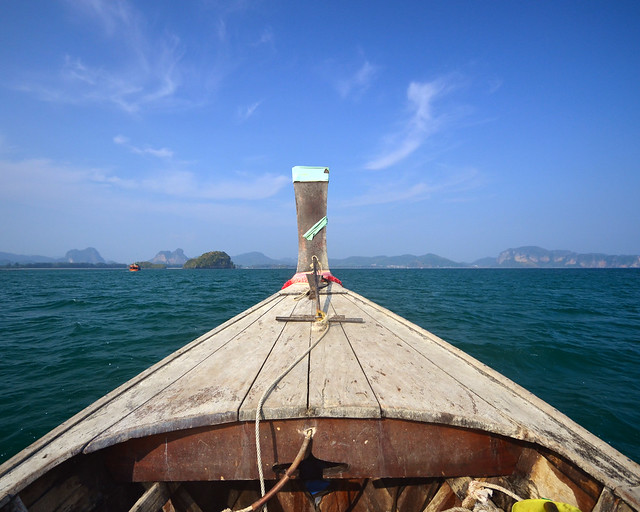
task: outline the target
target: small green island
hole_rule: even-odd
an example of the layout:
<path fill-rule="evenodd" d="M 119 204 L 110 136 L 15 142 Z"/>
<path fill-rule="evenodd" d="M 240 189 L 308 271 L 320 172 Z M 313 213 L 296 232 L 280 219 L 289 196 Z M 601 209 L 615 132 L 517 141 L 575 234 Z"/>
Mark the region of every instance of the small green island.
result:
<path fill-rule="evenodd" d="M 231 260 L 230 256 L 226 252 L 218 251 L 214 251 L 210 252 L 207 252 L 196 258 L 189 259 L 183 266 L 184 269 L 232 269 L 236 267 Z"/>

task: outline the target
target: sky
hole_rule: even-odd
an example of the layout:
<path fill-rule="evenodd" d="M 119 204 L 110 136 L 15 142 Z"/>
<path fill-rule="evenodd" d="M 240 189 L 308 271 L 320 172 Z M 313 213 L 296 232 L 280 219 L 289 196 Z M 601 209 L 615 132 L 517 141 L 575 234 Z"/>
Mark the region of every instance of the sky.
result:
<path fill-rule="evenodd" d="M 297 256 L 297 232 L 291 168 L 297 165 L 330 167 L 327 238 L 329 258 L 433 253 L 462 263 L 499 254 L 502 250 L 528 245 L 587 253 L 640 254 L 640 2 L 479 0 L 306 2 L 302 1 L 32 0 L 0 0 L 0 251 L 62 258 L 68 250 L 95 247 L 106 260 L 122 262 L 151 259 L 158 251 L 182 248 L 189 258 L 217 249 L 235 255 L 258 250 L 273 258 Z"/>

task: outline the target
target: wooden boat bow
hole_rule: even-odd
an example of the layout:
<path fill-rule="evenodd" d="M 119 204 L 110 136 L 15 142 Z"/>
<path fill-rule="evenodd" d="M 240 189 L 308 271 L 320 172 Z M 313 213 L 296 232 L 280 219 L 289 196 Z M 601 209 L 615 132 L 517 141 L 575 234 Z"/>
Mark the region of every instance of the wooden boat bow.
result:
<path fill-rule="evenodd" d="M 267 480 L 274 483 L 297 457 L 304 430 L 316 429 L 300 468 L 276 499 L 276 510 L 365 510 L 373 505 L 404 510 L 428 510 L 436 512 L 454 504 L 458 488 L 471 477 L 504 482 L 529 497 L 552 497 L 577 506 L 583 512 L 640 511 L 640 467 L 543 401 L 495 371 L 427 331 L 330 279 L 309 294 L 309 281 L 327 272 L 325 235 L 317 233 L 310 241 L 300 235 L 305 255 L 298 262 L 300 279 L 188 344 L 85 409 L 0 467 L 0 510 L 42 510 L 45 495 L 51 504 L 70 481 L 77 482 L 78 510 L 103 510 L 107 502 L 128 509 L 138 500 L 147 505 L 172 498 L 176 503 L 198 497 L 198 510 L 213 510 L 221 504 L 249 504 L 258 499 L 255 430 L 256 414 L 261 419 L 258 430 L 262 470 Z M 303 236 L 315 224 L 299 216 L 299 231 Z M 316 325 L 318 306 L 329 321 L 322 331 Z M 325 482 L 324 492 L 315 495 L 307 486 L 312 482 Z M 307 205 L 311 218 L 327 213 Z M 322 269 L 307 270 L 315 255 Z M 153 482 L 141 497 L 138 483 Z M 64 510 L 62 500 L 49 510 Z"/>

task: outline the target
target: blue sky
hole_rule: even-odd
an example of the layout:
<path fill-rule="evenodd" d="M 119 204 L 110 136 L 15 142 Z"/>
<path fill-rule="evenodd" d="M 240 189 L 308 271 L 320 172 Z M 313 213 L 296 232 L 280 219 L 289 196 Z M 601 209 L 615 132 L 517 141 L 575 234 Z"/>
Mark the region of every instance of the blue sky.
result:
<path fill-rule="evenodd" d="M 297 165 L 330 166 L 328 245 L 330 257 L 434 253 L 458 261 L 470 261 L 521 245 L 613 254 L 640 254 L 640 3 L 633 1 L 419 1 L 393 2 L 207 1 L 45 0 L 24 2 L 0 0 L 0 251 L 59 257 L 72 248 L 96 247 L 105 259 L 123 262 L 152 258 L 158 251 L 182 248 L 189 257 L 214 249 L 233 255 L 256 250 L 273 257 L 295 256 L 297 247 L 291 167 Z"/>

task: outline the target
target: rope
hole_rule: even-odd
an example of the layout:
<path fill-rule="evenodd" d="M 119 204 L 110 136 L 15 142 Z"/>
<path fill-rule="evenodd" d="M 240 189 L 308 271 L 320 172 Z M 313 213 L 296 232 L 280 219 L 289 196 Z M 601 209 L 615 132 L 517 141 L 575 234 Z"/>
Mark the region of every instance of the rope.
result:
<path fill-rule="evenodd" d="M 488 488 L 492 489 L 497 490 L 509 496 L 517 501 L 523 501 L 523 499 L 511 491 L 499 485 L 486 482 L 474 481 L 479 485 Z"/>
<path fill-rule="evenodd" d="M 516 501 L 522 501 L 523 499 L 511 491 L 501 486 L 487 482 L 482 482 L 477 480 L 473 480 L 469 483 L 466 498 L 462 501 L 462 505 L 458 507 L 452 507 L 442 512 L 469 512 L 469 510 L 483 510 L 482 506 L 487 504 L 492 494 L 491 489 L 499 491 L 511 497 Z"/>
<path fill-rule="evenodd" d="M 312 257 L 312 263 L 309 265 L 312 270 L 316 275 L 321 274 L 323 272 L 321 264 L 318 257 L 314 254 Z M 317 267 L 316 269 L 316 265 L 317 263 Z"/>
<path fill-rule="evenodd" d="M 257 458 L 257 463 L 260 482 L 261 496 L 265 497 L 265 489 L 260 442 L 259 430 L 260 418 L 263 404 L 267 397 L 271 392 L 284 377 L 301 361 L 319 344 L 329 331 L 329 325 L 325 317 L 324 322 L 316 322 L 318 324 L 323 323 L 324 327 L 323 331 L 316 341 L 285 370 L 273 382 L 265 391 L 259 400 L 256 412 L 255 427 L 255 434 Z M 265 503 L 264 507 L 264 511 L 267 512 L 267 507 Z"/>
<path fill-rule="evenodd" d="M 262 464 L 262 459 L 259 430 L 260 420 L 263 404 L 268 396 L 282 379 L 319 344 L 329 331 L 329 324 L 327 316 L 323 311 L 318 310 L 316 316 L 316 320 L 312 325 L 312 330 L 321 331 L 321 333 L 317 340 L 274 380 L 261 396 L 257 405 L 255 421 L 255 435 L 257 466 L 259 475 L 261 494 L 261 499 L 255 502 L 250 506 L 238 512 L 248 512 L 262 506 L 265 512 L 269 512 L 266 503 L 284 484 L 290 477 L 302 460 L 315 429 L 307 429 L 305 436 L 305 441 L 296 459 L 284 476 L 268 494 L 266 494 Z M 308 295 L 308 291 L 294 298 L 299 300 Z M 312 259 L 320 266 L 318 258 L 314 255 Z M 314 278 L 317 279 L 318 273 L 314 269 Z M 231 509 L 226 509 L 222 512 L 231 512 Z M 320 293 L 316 285 L 316 294 Z M 288 282 L 283 288 L 292 283 Z"/>

